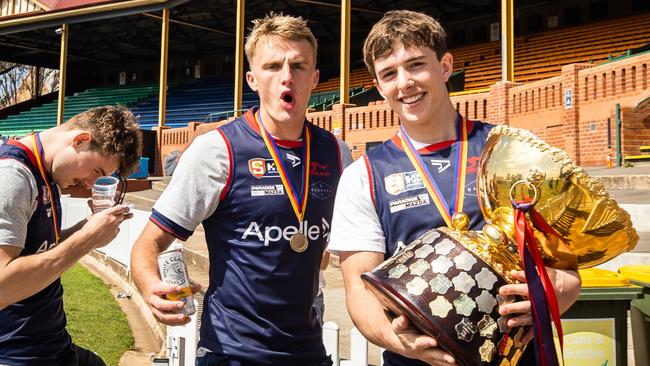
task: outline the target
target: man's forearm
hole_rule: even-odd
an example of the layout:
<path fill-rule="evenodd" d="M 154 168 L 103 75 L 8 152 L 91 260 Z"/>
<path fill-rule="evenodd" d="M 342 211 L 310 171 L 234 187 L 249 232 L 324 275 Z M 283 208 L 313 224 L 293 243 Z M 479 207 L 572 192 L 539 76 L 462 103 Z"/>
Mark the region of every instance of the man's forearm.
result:
<path fill-rule="evenodd" d="M 394 341 L 389 338 L 395 334 L 387 331 L 391 329 L 391 321 L 384 307 L 375 296 L 363 286 L 359 286 L 346 293 L 346 302 L 348 311 L 353 322 L 359 331 L 372 343 L 394 352 L 400 352 L 393 347 Z"/>
<path fill-rule="evenodd" d="M 131 269 L 136 286 L 144 293 L 148 291 L 149 287 L 152 283 L 160 281 L 157 263 L 157 255 L 168 247 L 174 239 L 172 236 L 164 232 L 149 221 L 140 236 L 136 241 L 132 249 L 131 256 Z"/>
<path fill-rule="evenodd" d="M 22 257 L 17 256 L 0 269 L 0 309 L 29 297 L 37 293 L 59 278 L 61 274 L 73 265 L 94 247 L 88 243 L 88 238 L 81 234 L 74 234 L 49 251 Z"/>
<path fill-rule="evenodd" d="M 73 234 L 82 228 L 87 222 L 87 218 L 84 218 L 74 225 L 68 228 L 61 230 L 60 235 L 60 239 L 61 241 L 65 241 L 67 239 Z"/>

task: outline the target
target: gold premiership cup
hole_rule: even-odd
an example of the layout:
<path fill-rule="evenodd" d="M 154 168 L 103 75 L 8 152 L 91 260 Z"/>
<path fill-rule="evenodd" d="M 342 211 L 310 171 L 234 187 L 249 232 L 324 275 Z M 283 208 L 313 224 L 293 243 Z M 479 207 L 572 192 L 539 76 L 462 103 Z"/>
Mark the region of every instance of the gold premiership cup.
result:
<path fill-rule="evenodd" d="M 519 341 L 527 329 L 521 328 L 509 329 L 498 313 L 498 303 L 517 300 L 499 298 L 498 289 L 503 285 L 516 282 L 509 276 L 509 271 L 522 268 L 514 237 L 514 213 L 511 200 L 533 200 L 535 209 L 562 238 L 558 238 L 533 228 L 538 247 L 547 266 L 562 269 L 575 269 L 595 266 L 633 248 L 638 239 L 628 214 L 611 199 L 600 182 L 590 177 L 561 150 L 554 148 L 527 131 L 500 125 L 490 132 L 481 160 L 477 181 L 481 209 L 487 223 L 480 231 L 468 231 L 468 218 L 463 214 L 454 215 L 452 228 L 444 227 L 428 231 L 371 272 L 361 275 L 368 287 L 393 314 L 407 314 L 414 326 L 424 333 L 435 337 L 442 348 L 454 355 L 460 365 L 517 365 L 525 346 Z"/>

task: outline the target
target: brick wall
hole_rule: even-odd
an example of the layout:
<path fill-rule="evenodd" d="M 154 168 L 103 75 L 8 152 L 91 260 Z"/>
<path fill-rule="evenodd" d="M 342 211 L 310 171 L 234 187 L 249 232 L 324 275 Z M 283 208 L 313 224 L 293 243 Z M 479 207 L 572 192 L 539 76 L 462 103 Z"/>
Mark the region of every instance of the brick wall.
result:
<path fill-rule="evenodd" d="M 616 154 L 616 105 L 621 105 L 621 149 L 624 155 L 639 155 L 639 146 L 650 145 L 650 102 L 640 103 L 650 97 L 650 52 L 596 66 L 589 64 L 573 64 L 564 66 L 560 76 L 526 84 L 499 82 L 492 85 L 489 91 L 452 96 L 452 104 L 462 115 L 492 123 L 505 123 L 516 127 L 529 129 L 552 145 L 565 150 L 581 166 L 605 166 L 608 153 Z M 356 159 L 365 152 L 367 144 L 387 140 L 395 133 L 399 125 L 398 116 L 385 104 L 367 106 L 337 105 L 330 111 L 308 113 L 307 118 L 315 124 L 333 132 L 349 144 Z M 188 143 L 200 130 L 216 128 L 217 124 L 209 125 L 196 124 L 184 128 L 162 130 L 159 137 L 161 156 Z"/>

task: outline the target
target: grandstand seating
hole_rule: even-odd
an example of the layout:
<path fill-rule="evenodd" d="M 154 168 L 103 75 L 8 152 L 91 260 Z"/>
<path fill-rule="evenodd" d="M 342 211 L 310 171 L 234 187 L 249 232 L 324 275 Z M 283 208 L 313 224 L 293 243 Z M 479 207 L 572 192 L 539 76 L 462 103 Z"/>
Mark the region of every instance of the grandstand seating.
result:
<path fill-rule="evenodd" d="M 180 127 L 185 126 L 190 122 L 212 122 L 221 120 L 233 115 L 234 88 L 233 83 L 211 78 L 178 84 L 175 88 L 170 88 L 167 96 L 165 125 L 169 127 Z M 142 129 L 150 129 L 158 125 L 158 96 L 137 104 L 132 109 L 135 115 L 139 117 Z M 244 109 L 258 104 L 259 97 L 247 87 L 244 82 L 243 103 Z"/>
<path fill-rule="evenodd" d="M 617 56 L 632 48 L 637 48 L 650 42 L 650 16 L 645 14 L 635 16 L 552 30 L 515 39 L 515 81 L 526 83 L 560 75 L 562 66 L 573 63 L 594 63 L 607 61 L 609 56 Z M 494 41 L 451 49 L 454 59 L 455 71 L 465 69 L 465 90 L 475 90 L 488 87 L 501 79 L 501 41 Z M 351 70 L 350 85 L 363 85 L 367 88 L 372 87 L 372 78 L 365 68 Z M 319 84 L 315 91 L 326 91 L 338 88 L 340 78 L 336 77 Z"/>
<path fill-rule="evenodd" d="M 90 108 L 105 105 L 121 105 L 128 106 L 158 93 L 158 88 L 157 84 L 150 83 L 133 86 L 127 86 L 89 89 L 81 93 L 66 97 L 64 101 L 64 121 L 75 115 Z M 58 100 L 54 101 L 9 117 L 0 121 L 0 134 L 7 136 L 22 136 L 30 133 L 33 131 L 41 131 L 55 126 L 57 122 L 57 116 Z"/>

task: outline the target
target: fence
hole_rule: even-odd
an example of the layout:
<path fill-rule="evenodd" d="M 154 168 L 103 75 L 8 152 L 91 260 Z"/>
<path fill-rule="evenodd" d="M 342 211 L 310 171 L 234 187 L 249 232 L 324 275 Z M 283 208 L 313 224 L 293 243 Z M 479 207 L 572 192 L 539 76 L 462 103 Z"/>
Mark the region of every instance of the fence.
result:
<path fill-rule="evenodd" d="M 156 359 L 154 365 L 185 366 L 193 366 L 197 353 L 198 331 L 199 326 L 198 319 L 200 310 L 191 317 L 191 322 L 183 326 L 166 327 L 167 337 L 167 359 Z M 132 209 L 133 218 L 123 223 L 120 227 L 120 232 L 116 238 L 107 245 L 97 250 L 109 258 L 121 264 L 124 277 L 127 278 L 130 271 L 130 255 L 133 244 L 144 228 L 150 215 L 149 211 Z M 335 366 L 368 366 L 368 342 L 356 328 L 351 331 L 350 360 L 340 360 L 339 341 L 339 326 L 333 322 L 326 322 L 323 328 L 323 339 L 327 353 L 331 355 Z M 73 225 L 91 214 L 86 198 L 73 198 L 64 194 L 61 201 L 62 207 L 62 227 L 66 228 Z M 200 309 L 199 304 L 195 301 L 196 308 Z"/>
<path fill-rule="evenodd" d="M 189 323 L 183 326 L 167 327 L 167 359 L 155 359 L 153 365 L 186 366 L 194 365 L 197 352 L 197 347 L 200 310 L 198 310 Z M 340 342 L 340 328 L 336 323 L 329 321 L 323 325 L 323 341 L 327 354 L 331 356 L 334 366 L 368 366 L 368 342 L 356 328 L 351 329 L 349 353 L 351 358 L 341 361 Z M 103 254 L 123 265 L 124 274 L 128 277 L 130 269 L 130 255 L 133 244 L 143 229 L 148 220 L 150 212 L 133 209 L 134 218 L 123 223 L 120 227 L 120 234 L 109 244 L 99 249 Z M 90 214 L 86 199 L 62 196 L 62 227 L 66 228 L 76 223 Z M 647 221 L 650 209 L 646 205 L 623 204 L 619 205 L 630 213 L 634 227 L 640 232 L 650 232 L 650 225 Z M 626 264 L 632 257 L 634 263 L 639 263 L 638 253 L 627 253 L 618 257 L 616 261 L 611 261 L 600 267 L 609 269 L 616 262 L 614 269 L 620 267 L 620 263 Z M 196 308 L 200 309 L 199 304 L 195 302 Z M 650 260 L 650 256 L 645 259 Z"/>

